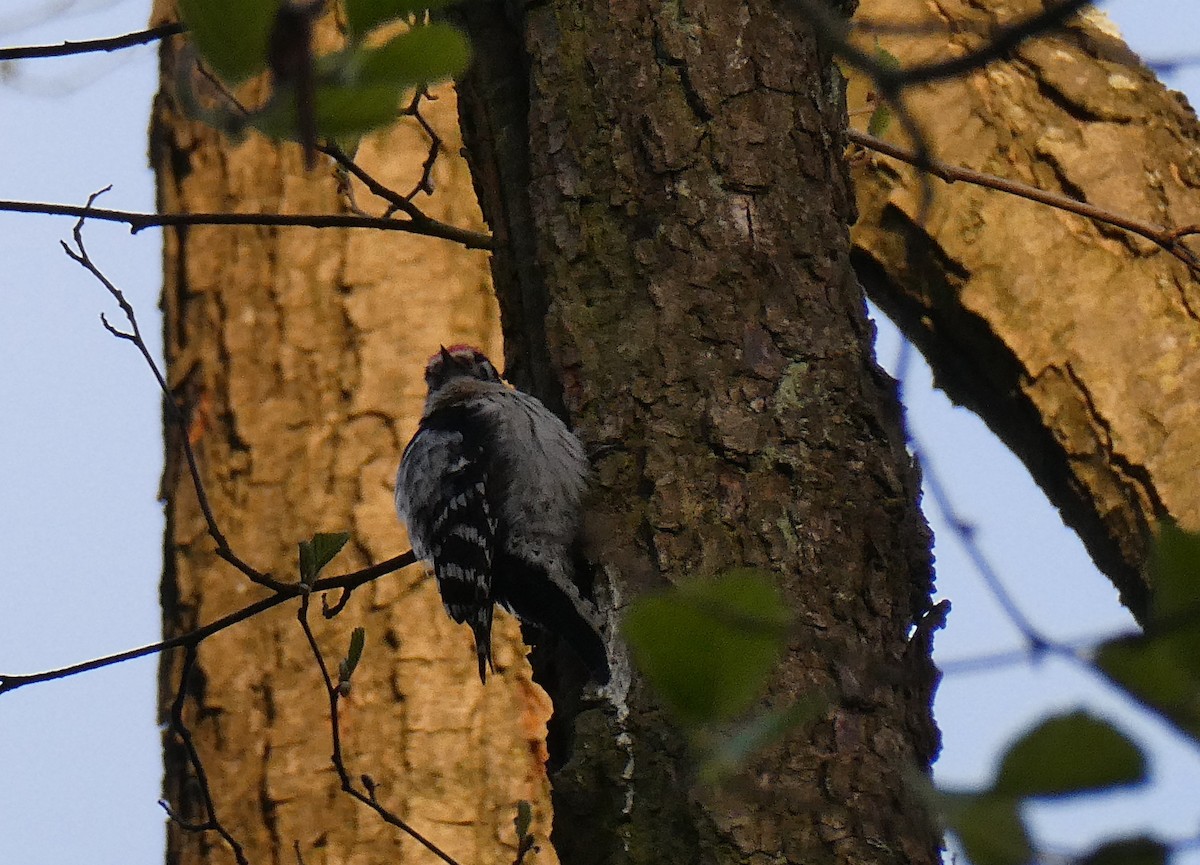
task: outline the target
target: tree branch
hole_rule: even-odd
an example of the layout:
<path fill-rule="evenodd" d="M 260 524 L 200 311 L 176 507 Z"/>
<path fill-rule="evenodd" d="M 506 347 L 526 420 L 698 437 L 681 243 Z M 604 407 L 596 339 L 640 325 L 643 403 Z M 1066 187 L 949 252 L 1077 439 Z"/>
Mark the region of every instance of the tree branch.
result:
<path fill-rule="evenodd" d="M 403 820 L 378 802 L 375 783 L 366 774 L 361 777 L 366 793 L 355 787 L 345 766 L 341 745 L 339 711 L 342 680 L 334 684 L 308 620 L 310 593 L 303 593 L 297 615 L 297 619 L 317 663 L 327 695 L 330 719 L 332 748 L 331 761 L 338 775 L 342 790 L 377 813 L 385 822 L 403 831 L 448 865 L 459 865 L 459 863 Z M 349 678 L 344 683 L 349 686 Z"/>
<path fill-rule="evenodd" d="M 161 40 L 185 32 L 187 28 L 182 23 L 176 22 L 122 35 L 75 42 L 66 41 L 53 45 L 40 45 L 0 48 L 0 62 L 27 59 L 69 56 L 97 52 L 110 52 Z"/>
<path fill-rule="evenodd" d="M 962 56 L 906 67 L 897 67 L 849 42 L 850 24 L 830 11 L 827 0 L 791 0 L 800 7 L 812 24 L 818 36 L 834 54 L 872 78 L 884 95 L 891 99 L 904 89 L 926 83 L 958 77 L 1004 58 L 1023 41 L 1056 29 L 1087 5 L 1092 0 L 1066 0 L 1049 6 L 1039 13 L 1009 26 L 998 28 L 990 34 L 983 46 Z"/>
<path fill-rule="evenodd" d="M 155 643 L 56 669 L 32 674 L 0 674 L 0 695 L 28 685 L 61 679 L 142 657 L 153 655 L 178 646 L 194 646 L 213 635 L 303 594 L 307 591 L 298 584 L 283 584 L 283 588 L 264 598 L 254 602 L 193 631 Z M 409 551 L 381 563 L 346 574 L 317 580 L 311 587 L 311 591 L 350 590 L 417 562 L 415 555 Z"/>
<path fill-rule="evenodd" d="M 405 219 L 367 217 L 355 215 L 329 214 L 173 213 L 160 214 L 106 209 L 86 206 L 23 201 L 0 200 L 0 212 L 26 213 L 74 217 L 129 224 L 132 234 L 153 227 L 207 225 L 300 227 L 323 228 L 357 228 L 404 232 L 452 241 L 470 249 L 493 249 L 493 240 L 490 235 L 448 225 L 426 217 Z"/>
<path fill-rule="evenodd" d="M 216 543 L 218 555 L 255 583 L 277 591 L 286 586 L 256 569 L 234 552 L 220 528 L 208 498 L 188 432 L 186 419 L 142 336 L 135 312 L 121 290 L 97 267 L 86 250 L 82 234 L 85 217 L 81 216 L 73 229 L 74 249 L 65 242 L 60 242 L 65 254 L 94 276 L 116 301 L 129 324 L 130 331 L 122 331 L 111 324 L 102 312 L 101 323 L 109 333 L 118 338 L 132 343 L 136 347 L 154 376 L 163 394 L 169 415 L 181 432 L 181 442 L 193 485 L 209 534 Z M 97 198 L 112 187 L 107 187 L 89 196 L 87 205 L 90 209 Z"/>
<path fill-rule="evenodd" d="M 846 135 L 851 142 L 915 166 L 947 182 L 960 181 L 1004 192 L 1128 231 L 1151 241 L 1187 266 L 1194 275 L 1200 275 L 1200 256 L 1182 242 L 1185 237 L 1200 234 L 1200 226 L 1186 226 L 1178 228 L 1168 228 L 1140 221 L 1117 212 L 1019 182 L 949 164 L 934 158 L 922 160 L 920 154 L 854 129 L 848 129 Z"/>
<path fill-rule="evenodd" d="M 428 195 L 433 195 L 432 170 L 439 154 L 444 145 L 443 141 L 436 131 L 420 112 L 420 103 L 423 98 L 435 100 L 426 87 L 421 87 L 416 90 L 409 105 L 402 113 L 415 119 L 430 140 L 430 147 L 422 166 L 422 174 L 416 185 L 405 197 L 410 202 L 418 193 L 423 192 Z"/>
<path fill-rule="evenodd" d="M 894 109 L 896 118 L 912 141 L 917 167 L 929 170 L 934 161 L 923 131 L 906 106 L 904 98 L 905 90 L 917 85 L 960 76 L 1004 57 L 1024 40 L 1059 27 L 1091 0 L 1064 0 L 1026 19 L 993 32 L 982 47 L 959 57 L 908 67 L 897 66 L 893 58 L 858 47 L 850 42 L 851 24 L 831 11 L 826 0 L 792 0 L 801 10 L 813 28 L 815 34 L 828 50 L 848 65 L 860 71 L 874 82 L 882 98 Z M 922 175 L 920 212 L 924 216 L 932 193 L 927 180 Z"/>
<path fill-rule="evenodd" d="M 187 681 L 195 665 L 197 658 L 196 645 L 189 645 L 186 651 L 177 692 L 171 706 L 170 729 L 180 738 L 196 781 L 205 814 L 203 822 L 191 822 L 176 814 L 164 799 L 159 802 L 169 818 L 186 830 L 194 832 L 216 831 L 231 849 L 239 865 L 249 865 L 243 846 L 222 823 L 218 817 L 207 774 L 189 729 L 183 719 L 183 709 L 187 694 Z"/>

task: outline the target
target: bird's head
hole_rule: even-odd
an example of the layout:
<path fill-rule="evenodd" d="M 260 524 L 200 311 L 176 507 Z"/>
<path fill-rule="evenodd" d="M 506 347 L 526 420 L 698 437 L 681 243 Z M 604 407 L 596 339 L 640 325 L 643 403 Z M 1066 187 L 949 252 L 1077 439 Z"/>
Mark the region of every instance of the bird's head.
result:
<path fill-rule="evenodd" d="M 431 393 L 442 388 L 453 379 L 465 377 L 488 382 L 500 382 L 501 378 L 495 367 L 485 354 L 475 347 L 464 344 L 456 344 L 449 347 L 441 347 L 428 361 L 425 371 L 425 380 Z"/>

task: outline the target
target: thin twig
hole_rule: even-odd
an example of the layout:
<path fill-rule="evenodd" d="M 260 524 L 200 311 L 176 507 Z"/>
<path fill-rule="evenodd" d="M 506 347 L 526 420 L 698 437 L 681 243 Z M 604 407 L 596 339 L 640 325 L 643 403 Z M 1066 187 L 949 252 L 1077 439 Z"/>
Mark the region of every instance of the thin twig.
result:
<path fill-rule="evenodd" d="M 66 678 L 127 661 L 156 654 L 178 646 L 194 646 L 211 636 L 236 624 L 254 617 L 304 593 L 304 588 L 297 584 L 285 584 L 284 588 L 258 601 L 251 603 L 208 624 L 184 634 L 155 643 L 56 669 L 32 674 L 0 674 L 0 695 L 30 685 Z M 317 580 L 310 589 L 314 592 L 353 589 L 417 562 L 413 553 L 409 551 L 384 562 L 346 574 Z"/>
<path fill-rule="evenodd" d="M 1200 257 L 1182 242 L 1183 238 L 1200 234 L 1200 226 L 1191 225 L 1179 228 L 1168 228 L 1141 221 L 1117 212 L 1019 182 L 949 164 L 937 159 L 930 159 L 924 164 L 917 153 L 857 130 L 847 129 L 847 138 L 859 145 L 915 166 L 947 182 L 959 181 L 1004 192 L 1119 228 L 1147 239 L 1186 265 L 1195 273 L 1200 271 Z"/>
<path fill-rule="evenodd" d="M 340 737 L 339 704 L 341 692 L 337 684 L 333 682 L 308 620 L 310 593 L 304 593 L 301 598 L 301 603 L 297 613 L 297 618 L 316 661 L 326 690 L 329 708 L 332 750 L 331 761 L 339 778 L 342 790 L 377 813 L 385 822 L 404 832 L 448 865 L 460 865 L 457 861 L 399 817 L 378 802 L 375 784 L 364 776 L 363 781 L 366 793 L 355 787 L 345 766 Z"/>
<path fill-rule="evenodd" d="M 53 45 L 40 45 L 0 48 L 0 62 L 27 59 L 69 56 L 97 52 L 110 52 L 161 40 L 185 32 L 187 28 L 181 23 L 176 22 L 122 35 L 75 42 L 67 41 Z"/>
<path fill-rule="evenodd" d="M 422 99 L 435 100 L 426 87 L 419 87 L 415 92 L 411 101 L 401 114 L 414 117 L 430 140 L 430 147 L 422 166 L 422 174 L 416 185 L 405 198 L 410 201 L 421 192 L 431 196 L 434 191 L 432 179 L 432 171 L 444 143 L 442 139 L 433 127 L 420 112 L 420 103 Z"/>
<path fill-rule="evenodd" d="M 1142 58 L 1142 62 L 1157 75 L 1162 76 L 1175 74 L 1184 69 L 1200 65 L 1200 56 L 1190 55 L 1189 56 L 1153 58 Z"/>
<path fill-rule="evenodd" d="M 185 830 L 196 832 L 216 831 L 230 848 L 239 865 L 249 865 L 242 845 L 222 823 L 218 817 L 207 774 L 190 731 L 183 718 L 183 709 L 187 694 L 187 683 L 197 660 L 196 646 L 190 644 L 186 649 L 177 691 L 171 707 L 170 729 L 178 736 L 183 745 L 200 794 L 205 815 L 203 822 L 198 823 L 185 820 L 176 814 L 164 800 L 159 803 L 170 818 Z"/>
<path fill-rule="evenodd" d="M 897 120 L 912 142 L 917 167 L 929 170 L 934 162 L 926 137 L 918 121 L 907 108 L 904 98 L 907 89 L 917 85 L 959 76 L 1003 58 L 1023 41 L 1058 28 L 1091 0 L 1065 0 L 1013 25 L 996 29 L 982 47 L 959 57 L 908 67 L 897 67 L 893 61 L 855 45 L 850 41 L 851 23 L 831 10 L 825 0 L 792 0 L 802 11 L 817 37 L 830 52 L 871 79 L 880 97 L 892 108 Z M 918 221 L 924 221 L 931 201 L 932 190 L 927 178 L 922 174 Z"/>
<path fill-rule="evenodd" d="M 985 584 L 1008 618 L 1021 634 L 1027 645 L 1029 654 L 1035 658 L 1059 647 L 1037 629 L 1021 610 L 977 542 L 975 527 L 958 513 L 939 477 L 915 437 L 910 437 L 909 447 L 922 467 L 924 485 Z M 913 349 L 909 341 L 903 339 L 897 364 L 898 396 L 903 404 L 903 390 Z"/>
<path fill-rule="evenodd" d="M 360 180 L 372 194 L 392 205 L 381 219 L 389 219 L 391 214 L 398 210 L 403 212 L 413 220 L 419 221 L 429 219 L 423 212 L 409 201 L 406 197 L 384 185 L 357 164 L 349 155 L 344 152 L 336 142 L 330 140 L 319 146 L 319 150 L 330 157 L 349 174 Z"/>
<path fill-rule="evenodd" d="M 825 0 L 791 0 L 802 9 L 819 37 L 835 55 L 873 79 L 882 93 L 889 98 L 910 87 L 961 76 L 1005 57 L 1025 40 L 1056 30 L 1092 0 L 1063 0 L 1026 19 L 994 30 L 980 48 L 957 57 L 906 67 L 898 67 L 849 42 L 851 24 L 831 11 Z"/>
<path fill-rule="evenodd" d="M 388 561 L 339 577 L 320 580 L 308 587 L 282 582 L 249 566 L 232 550 L 221 531 L 209 504 L 187 433 L 185 419 L 175 402 L 165 379 L 142 337 L 136 314 L 121 290 L 106 277 L 89 257 L 82 235 L 83 216 L 74 228 L 75 249 L 64 242 L 62 246 L 67 255 L 86 269 L 104 286 L 125 314 L 130 331 L 119 330 L 102 315 L 103 325 L 116 337 L 134 343 L 150 368 L 164 393 L 173 416 L 183 431 L 183 445 L 195 490 L 206 519 L 209 533 L 217 541 L 217 554 L 255 582 L 273 591 L 273 595 L 253 603 L 206 626 L 175 638 L 42 673 L 23 675 L 0 675 L 0 694 L 31 684 L 59 679 L 160 652 L 175 646 L 193 648 L 209 636 L 310 590 L 324 591 L 341 588 L 343 594 L 333 610 L 341 610 L 354 588 L 414 562 L 415 558 L 411 551 Z M 95 198 L 107 190 L 102 190 L 89 197 L 87 209 L 92 209 Z"/>
<path fill-rule="evenodd" d="M 256 569 L 234 552 L 220 528 L 207 495 L 198 467 L 198 462 L 188 435 L 187 420 L 175 400 L 164 375 L 160 370 L 143 337 L 133 308 L 119 288 L 95 265 L 86 249 L 83 238 L 84 217 L 80 216 L 73 229 L 74 250 L 65 242 L 60 242 L 65 254 L 93 275 L 116 301 L 129 324 L 130 331 L 123 331 L 112 325 L 103 313 L 100 320 L 106 330 L 115 337 L 130 342 L 137 348 L 160 386 L 171 418 L 180 429 L 182 446 L 189 469 L 191 479 L 208 532 L 216 544 L 218 555 L 237 569 L 251 581 L 277 591 L 285 586 Z M 111 187 L 107 187 L 89 196 L 87 206 L 91 207 L 96 199 Z"/>
<path fill-rule="evenodd" d="M 410 219 L 379 218 L 336 214 L 167 213 L 162 214 L 95 208 L 85 206 L 23 201 L 0 200 L 0 212 L 10 212 L 79 217 L 128 224 L 133 234 L 152 227 L 210 225 L 247 226 L 289 226 L 319 228 L 356 228 L 403 232 L 453 241 L 469 249 L 492 249 L 494 244 L 491 235 L 452 226 L 427 218 L 418 220 Z"/>
<path fill-rule="evenodd" d="M 885 77 L 891 77 L 903 88 L 959 77 L 1005 58 L 1024 41 L 1060 28 L 1092 0 L 1063 0 L 1063 2 L 1048 6 L 1041 12 L 1014 24 L 997 29 L 989 35 L 984 45 L 961 56 L 898 69 L 886 66 L 882 67 Z"/>

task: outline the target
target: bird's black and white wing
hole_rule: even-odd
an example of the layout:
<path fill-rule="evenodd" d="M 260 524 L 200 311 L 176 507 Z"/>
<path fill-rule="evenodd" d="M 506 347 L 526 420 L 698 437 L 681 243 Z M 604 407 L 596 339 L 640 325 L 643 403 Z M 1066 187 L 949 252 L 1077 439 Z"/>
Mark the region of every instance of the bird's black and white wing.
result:
<path fill-rule="evenodd" d="M 481 680 L 491 666 L 491 629 L 493 613 L 492 574 L 496 524 L 488 499 L 488 472 L 478 442 L 464 435 L 460 429 L 447 428 L 447 421 L 436 412 L 426 418 L 405 451 L 397 476 L 396 503 L 398 514 L 406 522 L 415 555 L 431 562 L 445 609 L 454 621 L 468 624 L 474 633 Z"/>
<path fill-rule="evenodd" d="M 526 624 L 562 639 L 581 657 L 599 684 L 609 679 L 606 649 L 595 607 L 581 596 L 572 560 L 580 530 L 582 503 L 590 468 L 580 440 L 540 400 L 506 386 L 488 357 L 473 347 L 455 344 L 431 356 L 424 375 L 428 389 L 425 410 L 418 432 L 404 453 L 397 480 L 397 508 L 407 524 L 415 553 L 432 564 L 447 611 L 456 622 L 467 622 L 474 629 L 481 680 L 491 662 L 490 636 L 493 605 L 499 602 Z"/>

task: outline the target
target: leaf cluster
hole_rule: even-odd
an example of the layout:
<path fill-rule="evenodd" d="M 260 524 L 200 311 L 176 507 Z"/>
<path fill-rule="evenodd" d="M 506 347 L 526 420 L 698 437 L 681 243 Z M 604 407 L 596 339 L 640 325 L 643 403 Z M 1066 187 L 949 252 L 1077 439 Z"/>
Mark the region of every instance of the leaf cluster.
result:
<path fill-rule="evenodd" d="M 1143 783 L 1146 779 L 1146 760 L 1142 748 L 1105 720 L 1080 712 L 1049 718 L 1018 739 L 1004 752 L 994 782 L 986 789 L 967 792 L 935 791 L 926 784 L 926 794 L 975 865 L 1020 865 L 1035 857 L 1019 808 L 1023 800 L 1086 794 Z M 1200 534 L 1184 532 L 1172 523 L 1164 523 L 1159 530 L 1150 564 L 1151 606 L 1145 633 L 1106 640 L 1092 654 L 1091 665 L 1115 687 L 1200 746 Z M 1166 862 L 1170 848 L 1152 837 L 1122 838 L 1099 846 L 1080 860 L 1085 865 L 1154 865 Z"/>
<path fill-rule="evenodd" d="M 701 777 L 712 782 L 742 766 L 751 753 L 794 727 L 823 713 L 828 701 L 811 695 L 782 708 L 763 709 L 760 695 L 783 650 L 791 619 L 767 573 L 742 569 L 686 584 L 675 590 L 641 599 L 629 609 L 624 628 L 634 658 L 664 704 L 690 733 L 704 755 Z M 1079 710 L 1046 718 L 1015 739 L 1002 753 L 991 783 L 977 790 L 935 788 L 924 773 L 914 772 L 910 782 L 975 865 L 1023 865 L 1038 858 L 1021 811 L 1028 802 L 1101 793 L 1142 784 L 1147 780 L 1147 759 L 1140 745 L 1104 718 Z M 1091 664 L 1112 684 L 1200 745 L 1200 537 L 1168 524 L 1161 526 L 1152 558 L 1153 603 L 1145 634 L 1111 639 L 1097 646 Z M 1076 861 L 1083 865 L 1162 865 L 1172 852 L 1167 844 L 1147 836 L 1105 842 Z M 732 722 L 750 710 L 750 719 Z"/>
<path fill-rule="evenodd" d="M 466 68 L 470 57 L 467 37 L 450 24 L 429 20 L 429 12 L 447 4 L 451 0 L 342 0 L 345 48 L 313 58 L 309 28 L 304 27 L 285 38 L 304 43 L 281 48 L 298 55 L 304 73 L 295 78 L 274 74 L 272 95 L 259 109 L 247 112 L 238 122 L 280 139 L 297 139 L 300 135 L 297 100 L 309 90 L 317 129 L 325 137 L 346 138 L 357 136 L 393 121 L 406 91 L 458 75 Z M 297 4 L 282 0 L 180 0 L 179 8 L 194 43 L 208 68 L 228 86 L 236 86 L 272 68 L 272 54 L 279 54 L 283 21 L 295 20 Z M 400 33 L 389 35 L 400 24 L 405 25 Z"/>
<path fill-rule="evenodd" d="M 1003 753 L 991 785 L 975 790 L 935 789 L 923 775 L 912 782 L 958 840 L 973 865 L 1022 865 L 1035 860 L 1034 849 L 1020 811 L 1027 800 L 1052 799 L 1096 793 L 1145 783 L 1148 763 L 1140 747 L 1108 721 L 1081 710 L 1046 718 L 1012 742 Z M 1144 838 L 1135 845 L 1126 839 L 1099 847 L 1084 859 L 1124 865 L 1166 861 L 1166 846 Z"/>

